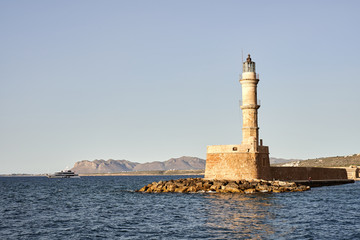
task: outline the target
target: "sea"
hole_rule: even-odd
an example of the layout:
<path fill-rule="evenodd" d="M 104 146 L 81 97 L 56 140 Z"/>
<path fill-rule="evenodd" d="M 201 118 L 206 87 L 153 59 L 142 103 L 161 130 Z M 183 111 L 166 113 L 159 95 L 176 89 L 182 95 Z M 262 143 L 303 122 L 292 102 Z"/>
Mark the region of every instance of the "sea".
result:
<path fill-rule="evenodd" d="M 45 177 L 0 177 L 0 239 L 148 239 L 341 239 L 360 239 L 360 183 L 314 188 L 304 192 L 240 194 L 206 193 L 140 193 L 134 191 L 154 181 L 193 177 L 199 176 L 96 176 L 77 179 L 49 179 Z"/>

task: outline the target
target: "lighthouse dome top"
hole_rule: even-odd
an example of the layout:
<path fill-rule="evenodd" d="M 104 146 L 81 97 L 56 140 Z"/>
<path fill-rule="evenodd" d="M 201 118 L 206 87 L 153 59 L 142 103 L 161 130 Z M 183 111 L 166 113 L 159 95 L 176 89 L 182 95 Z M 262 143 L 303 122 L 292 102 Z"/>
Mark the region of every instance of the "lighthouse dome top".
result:
<path fill-rule="evenodd" d="M 254 72 L 255 74 L 255 62 L 252 61 L 249 53 L 248 56 L 245 62 L 243 62 L 243 72 Z"/>

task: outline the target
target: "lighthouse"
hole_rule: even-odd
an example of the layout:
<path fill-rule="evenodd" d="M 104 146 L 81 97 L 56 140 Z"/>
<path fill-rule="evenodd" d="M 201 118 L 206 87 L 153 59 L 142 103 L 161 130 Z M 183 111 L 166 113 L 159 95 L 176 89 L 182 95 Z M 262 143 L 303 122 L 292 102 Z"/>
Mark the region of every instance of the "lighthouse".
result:
<path fill-rule="evenodd" d="M 215 145 L 207 146 L 207 156 L 205 174 L 205 179 L 234 180 L 271 179 L 271 174 L 269 158 L 269 149 L 267 146 L 263 146 L 262 142 L 259 138 L 258 115 L 258 110 L 260 107 L 257 97 L 257 86 L 259 82 L 259 78 L 255 68 L 255 62 L 253 62 L 249 54 L 245 62 L 243 62 L 243 71 L 239 80 L 242 88 L 242 96 L 241 107 L 243 120 L 242 133 L 242 140 L 241 144 L 225 145 Z"/>
<path fill-rule="evenodd" d="M 241 85 L 242 97 L 240 107 L 242 111 L 243 122 L 242 129 L 242 139 L 241 144 L 223 145 L 213 145 L 207 146 L 207 150 L 205 174 L 204 178 L 210 180 L 228 180 L 232 181 L 261 179 L 268 180 L 276 179 L 284 181 L 292 180 L 306 180 L 310 178 L 320 180 L 348 179 L 345 169 L 297 167 L 270 167 L 269 152 L 269 147 L 263 145 L 263 141 L 259 138 L 258 111 L 260 107 L 257 97 L 257 86 L 259 82 L 259 76 L 256 72 L 255 63 L 249 54 L 246 60 L 242 64 L 242 73 L 239 81 Z"/>
<path fill-rule="evenodd" d="M 257 100 L 257 85 L 259 81 L 258 75 L 255 70 L 255 62 L 251 61 L 250 53 L 244 63 L 243 61 L 243 72 L 240 81 L 242 88 L 242 99 L 240 108 L 242 109 L 243 122 L 242 133 L 242 144 L 245 145 L 245 144 L 250 146 L 250 150 L 254 152 L 258 151 L 259 139 L 258 114 L 258 110 L 260 106 Z"/>

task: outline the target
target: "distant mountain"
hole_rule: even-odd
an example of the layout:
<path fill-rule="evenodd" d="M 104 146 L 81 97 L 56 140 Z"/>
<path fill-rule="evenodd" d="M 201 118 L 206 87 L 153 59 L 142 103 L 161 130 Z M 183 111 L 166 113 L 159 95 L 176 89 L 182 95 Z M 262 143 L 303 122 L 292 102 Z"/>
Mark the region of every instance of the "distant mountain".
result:
<path fill-rule="evenodd" d="M 195 157 L 190 157 L 185 156 L 178 158 L 172 158 L 166 161 L 162 162 L 158 161 L 146 163 L 141 163 L 133 162 L 126 160 L 97 160 L 91 161 L 85 160 L 76 162 L 72 170 L 78 173 L 114 173 L 119 172 L 142 171 L 165 170 L 194 170 L 205 169 L 205 160 Z"/>
<path fill-rule="evenodd" d="M 78 173 L 110 173 L 119 172 L 132 171 L 134 167 L 138 165 L 140 163 L 135 163 L 130 161 L 124 160 L 113 160 L 111 159 L 106 161 L 104 160 L 97 160 L 91 161 L 85 160 L 77 162 L 75 164 L 72 170 Z"/>

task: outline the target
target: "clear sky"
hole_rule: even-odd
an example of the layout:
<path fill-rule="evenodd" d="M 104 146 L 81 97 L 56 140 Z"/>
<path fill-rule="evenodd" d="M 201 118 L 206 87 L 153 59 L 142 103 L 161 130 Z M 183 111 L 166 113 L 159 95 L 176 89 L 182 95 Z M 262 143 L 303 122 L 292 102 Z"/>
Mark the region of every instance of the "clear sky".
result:
<path fill-rule="evenodd" d="M 110 159 L 125 159 L 138 162 L 163 161 L 184 155 L 206 158 L 206 145 L 229 144 L 240 144 L 242 123 L 239 102 L 241 98 L 241 86 L 238 81 L 241 70 L 241 52 L 250 53 L 260 75 L 258 94 L 262 106 L 259 110 L 260 136 L 270 148 L 271 157 L 302 159 L 360 153 L 360 66 L 359 1 L 243 1 L 185 0 L 71 1 L 12 1 L 0 0 L 0 173 L 49 173 L 69 167 L 79 160 Z"/>

